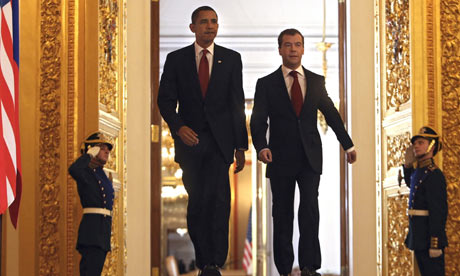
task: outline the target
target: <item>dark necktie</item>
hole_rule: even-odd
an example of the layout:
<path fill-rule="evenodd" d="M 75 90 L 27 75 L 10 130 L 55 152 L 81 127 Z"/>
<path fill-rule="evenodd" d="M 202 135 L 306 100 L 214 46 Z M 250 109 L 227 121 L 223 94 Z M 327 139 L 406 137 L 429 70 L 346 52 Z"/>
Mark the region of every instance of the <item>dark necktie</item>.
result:
<path fill-rule="evenodd" d="M 207 49 L 203 49 L 202 51 L 202 55 L 199 66 L 199 71 L 198 73 L 203 99 L 206 95 L 209 79 L 209 65 L 208 60 L 206 55 L 208 51 Z"/>
<path fill-rule="evenodd" d="M 300 85 L 298 79 L 298 75 L 297 77 L 298 72 L 292 70 L 289 74 L 294 78 L 293 83 L 291 89 L 291 101 L 295 112 L 298 118 L 300 114 L 303 104 L 303 99 Z"/>

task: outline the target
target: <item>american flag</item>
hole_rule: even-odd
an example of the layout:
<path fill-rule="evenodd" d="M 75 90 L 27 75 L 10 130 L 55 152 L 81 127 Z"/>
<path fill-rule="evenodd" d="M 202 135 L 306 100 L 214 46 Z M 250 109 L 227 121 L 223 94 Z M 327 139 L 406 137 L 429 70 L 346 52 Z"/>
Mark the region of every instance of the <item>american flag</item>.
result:
<path fill-rule="evenodd" d="M 252 208 L 251 206 L 249 213 L 247 232 L 244 249 L 242 265 L 247 275 L 251 275 L 252 273 L 252 265 L 253 261 L 252 254 Z"/>
<path fill-rule="evenodd" d="M 19 131 L 19 104 L 18 100 L 19 88 L 19 45 L 18 0 L 0 0 L 1 15 L 0 22 L 0 110 L 0 214 L 3 214 L 9 206 L 10 215 L 13 226 L 17 227 L 17 222 L 22 185 L 21 174 L 20 142 Z"/>

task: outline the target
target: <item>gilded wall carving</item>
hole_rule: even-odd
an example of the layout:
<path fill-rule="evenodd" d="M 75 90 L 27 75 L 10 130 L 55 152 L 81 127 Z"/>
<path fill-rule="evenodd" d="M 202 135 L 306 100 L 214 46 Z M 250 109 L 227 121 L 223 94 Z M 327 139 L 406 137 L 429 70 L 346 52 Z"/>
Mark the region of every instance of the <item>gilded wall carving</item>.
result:
<path fill-rule="evenodd" d="M 118 146 L 118 139 L 119 138 L 108 135 L 105 135 L 106 138 L 113 146 L 112 150 L 110 152 L 110 157 L 105 167 L 106 168 L 114 171 L 117 172 L 117 165 L 119 161 L 117 156 Z"/>
<path fill-rule="evenodd" d="M 460 45 L 460 3 L 456 0 L 441 0 L 440 11 L 441 19 L 441 71 L 442 93 L 442 130 L 444 146 L 442 153 L 443 161 L 443 171 L 446 177 L 448 188 L 449 214 L 446 227 L 449 245 L 446 250 L 446 275 L 460 275 L 460 183 L 459 179 L 460 171 L 460 131 L 458 127 L 460 123 Z"/>
<path fill-rule="evenodd" d="M 109 113 L 118 111 L 118 60 L 119 47 L 118 12 L 118 0 L 100 0 L 99 3 L 99 80 L 99 99 L 101 104 L 105 107 L 107 112 Z"/>
<path fill-rule="evenodd" d="M 113 213 L 111 243 L 111 252 L 108 252 L 104 266 L 102 274 L 103 276 L 120 275 L 116 272 L 118 271 L 117 260 L 120 251 L 119 240 L 117 233 L 119 233 L 119 215 L 120 217 L 119 208 L 119 199 L 120 193 L 116 191 L 113 207 Z"/>
<path fill-rule="evenodd" d="M 410 97 L 410 51 L 409 0 L 386 0 L 385 5 L 385 20 L 386 28 L 385 35 L 386 45 L 385 49 L 386 79 L 386 110 L 393 109 L 398 112 L 401 105 L 409 101 Z"/>
<path fill-rule="evenodd" d="M 75 159 L 75 152 L 74 143 L 75 135 L 74 131 L 75 127 L 74 118 L 75 120 L 75 104 L 74 100 L 75 94 L 75 79 L 74 72 L 75 68 L 74 64 L 75 55 L 74 51 L 75 43 L 75 0 L 68 0 L 68 27 L 67 31 L 68 35 L 67 46 L 68 67 L 67 79 L 67 131 L 67 169 L 72 164 Z M 75 269 L 74 259 L 76 239 L 77 232 L 75 228 L 74 211 L 75 210 L 76 190 L 75 182 L 69 174 L 67 175 L 66 216 L 66 265 L 67 275 L 74 275 L 74 267 Z"/>
<path fill-rule="evenodd" d="M 61 34 L 61 0 L 41 0 L 40 5 L 40 44 L 41 48 L 40 57 L 40 112 L 39 117 L 40 123 L 39 130 L 40 134 L 39 143 L 39 210 L 38 253 L 39 259 L 38 263 L 39 275 L 60 275 L 59 258 L 60 245 L 58 223 L 60 219 L 60 205 L 59 196 L 60 188 L 57 182 L 60 169 L 60 154 L 59 150 L 61 141 L 60 132 L 61 123 L 60 114 L 60 108 L 61 100 L 60 96 L 61 68 L 61 60 L 60 55 L 62 39 Z"/>
<path fill-rule="evenodd" d="M 405 238 L 408 232 L 408 219 L 406 214 L 406 210 L 408 205 L 408 194 L 393 196 L 387 198 L 388 222 L 388 239 L 387 243 L 388 257 L 388 275 L 406 276 L 412 276 L 412 267 L 413 265 L 411 252 L 406 247 L 404 243 Z"/>
<path fill-rule="evenodd" d="M 403 132 L 405 133 L 393 136 L 387 136 L 387 170 L 390 170 L 392 168 L 399 168 L 404 162 L 404 157 L 406 150 L 410 145 L 410 140 L 411 136 L 410 132 Z"/>

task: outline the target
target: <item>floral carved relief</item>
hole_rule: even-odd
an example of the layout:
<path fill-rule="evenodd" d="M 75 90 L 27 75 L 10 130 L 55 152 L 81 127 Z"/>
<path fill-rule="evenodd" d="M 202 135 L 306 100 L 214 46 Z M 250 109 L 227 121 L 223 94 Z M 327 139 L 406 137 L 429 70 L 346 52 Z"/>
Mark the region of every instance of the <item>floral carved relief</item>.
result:
<path fill-rule="evenodd" d="M 60 189 L 58 181 L 61 159 L 59 150 L 61 142 L 60 131 L 61 124 L 60 111 L 61 99 L 60 95 L 61 71 L 61 60 L 60 53 L 62 44 L 61 29 L 61 0 L 41 0 L 40 5 L 40 43 L 41 47 L 40 58 L 40 93 L 39 130 L 40 134 L 39 141 L 39 214 L 38 247 L 38 275 L 56 276 L 61 275 L 59 253 L 60 249 L 59 226 L 61 207 L 59 197 Z"/>
<path fill-rule="evenodd" d="M 449 214 L 446 228 L 449 245 L 446 249 L 446 275 L 460 275 L 460 181 L 458 176 L 460 175 L 460 132 L 459 128 L 460 118 L 460 3 L 456 0 L 441 0 L 440 10 L 441 50 L 441 64 L 442 108 L 442 130 L 444 147 L 442 151 L 443 163 L 443 171 L 445 175 L 447 183 L 448 201 Z"/>
<path fill-rule="evenodd" d="M 409 10 L 409 0 L 386 0 L 385 7 L 385 12 L 386 28 L 385 35 L 386 45 L 385 49 L 386 69 L 386 110 L 394 109 L 395 111 L 399 111 L 400 106 L 410 100 L 410 41 Z"/>
<path fill-rule="evenodd" d="M 99 100 L 102 105 L 105 106 L 107 112 L 109 113 L 118 111 L 118 106 L 117 102 L 119 89 L 118 88 L 118 67 L 119 59 L 118 55 L 119 51 L 118 10 L 118 0 L 99 0 L 99 83 Z"/>
<path fill-rule="evenodd" d="M 408 195 L 399 195 L 395 196 L 387 197 L 388 223 L 388 240 L 387 244 L 388 256 L 388 275 L 408 276 L 412 276 L 412 269 L 413 265 L 411 252 L 407 248 L 404 243 L 406 237 L 408 232 L 408 219 L 406 214 L 406 210 L 408 205 Z"/>
<path fill-rule="evenodd" d="M 410 132 L 405 132 L 405 133 L 393 136 L 387 136 L 387 170 L 390 170 L 392 168 L 397 168 L 401 166 L 404 162 L 404 158 L 406 150 L 410 145 L 410 140 L 411 136 Z"/>

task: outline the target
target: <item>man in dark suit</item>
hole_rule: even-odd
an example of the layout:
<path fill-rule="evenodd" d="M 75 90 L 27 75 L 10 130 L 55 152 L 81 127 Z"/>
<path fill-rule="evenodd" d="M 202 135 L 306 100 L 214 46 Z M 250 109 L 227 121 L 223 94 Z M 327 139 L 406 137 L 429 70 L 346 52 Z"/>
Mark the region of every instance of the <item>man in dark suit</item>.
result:
<path fill-rule="evenodd" d="M 300 203 L 298 214 L 300 237 L 298 258 L 302 276 L 321 275 L 315 271 L 321 267 L 321 256 L 318 236 L 319 222 L 318 197 L 318 189 L 322 167 L 322 146 L 317 127 L 317 111 L 320 110 L 324 115 L 328 124 L 334 131 L 343 148 L 347 151 L 347 158 L 349 163 L 353 163 L 356 159 L 356 154 L 352 141 L 346 131 L 342 120 L 332 101 L 328 96 L 325 87 L 324 77 L 310 72 L 301 66 L 301 61 L 304 50 L 304 36 L 296 29 L 286 29 L 278 36 L 279 52 L 282 58 L 283 65 L 274 72 L 258 80 L 256 88 L 253 111 L 251 119 L 251 130 L 253 142 L 260 161 L 267 163 L 267 176 L 270 180 L 273 198 L 274 248 L 274 260 L 279 273 L 283 275 L 289 275 L 292 269 L 294 257 L 292 245 L 293 224 L 294 212 L 293 208 L 295 183 L 298 182 L 300 193 Z M 267 142 L 267 131 L 269 125 L 269 142 Z"/>
<path fill-rule="evenodd" d="M 77 249 L 81 255 L 80 270 L 80 275 L 85 276 L 90 276 L 101 275 L 107 252 L 111 250 L 110 240 L 112 219 L 111 215 L 114 197 L 114 191 L 111 180 L 106 175 L 103 168 L 108 160 L 110 152 L 113 146 L 101 133 L 96 132 L 88 136 L 88 137 L 82 144 L 81 155 L 69 168 L 70 175 L 76 180 L 78 192 L 83 210 L 83 216 L 78 230 Z"/>
<path fill-rule="evenodd" d="M 190 29 L 195 35 L 196 40 L 194 44 L 168 54 L 161 79 L 158 98 L 159 109 L 170 130 L 175 142 L 175 161 L 179 163 L 183 171 L 182 179 L 189 197 L 187 216 L 188 230 L 195 249 L 196 263 L 201 275 L 220 275 L 219 269 L 224 265 L 228 250 L 228 224 L 230 212 L 230 191 L 228 169 L 236 156 L 236 173 L 243 169 L 245 160 L 244 153 L 248 146 L 248 139 L 245 121 L 244 104 L 245 100 L 242 85 L 242 65 L 240 53 L 214 44 L 218 28 L 218 20 L 216 12 L 210 7 L 204 6 L 193 11 Z M 179 107 L 176 112 L 177 103 Z"/>
<path fill-rule="evenodd" d="M 411 139 L 412 145 L 406 150 L 404 169 L 404 178 L 407 185 L 410 189 L 408 214 L 409 216 L 409 231 L 405 241 L 406 246 L 411 250 L 413 250 L 422 276 L 445 276 L 444 257 L 444 249 L 448 244 L 445 228 L 448 213 L 447 192 L 447 185 L 444 175 L 434 162 L 433 157 L 441 148 L 440 136 L 431 128 L 426 126 L 421 128 L 418 134 L 414 135 Z"/>

